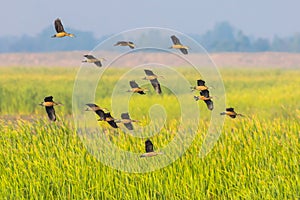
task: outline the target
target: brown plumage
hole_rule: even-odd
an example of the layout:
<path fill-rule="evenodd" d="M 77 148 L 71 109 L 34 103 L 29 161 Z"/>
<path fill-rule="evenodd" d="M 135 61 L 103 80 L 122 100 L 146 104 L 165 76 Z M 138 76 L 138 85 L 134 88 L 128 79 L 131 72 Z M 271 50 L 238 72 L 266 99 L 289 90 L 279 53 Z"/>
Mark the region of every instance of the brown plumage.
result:
<path fill-rule="evenodd" d="M 131 48 L 132 49 L 136 48 L 135 47 L 135 44 L 133 42 L 129 41 L 119 41 L 115 44 L 113 45 L 116 46 L 127 46 Z"/>
<path fill-rule="evenodd" d="M 154 89 L 155 89 L 156 93 L 160 94 L 162 93 L 160 84 L 157 78 L 159 77 L 150 70 L 146 69 L 143 71 L 145 71 L 146 77 L 142 78 L 145 80 L 149 80 Z"/>
<path fill-rule="evenodd" d="M 57 33 L 51 37 L 54 38 L 59 38 L 67 36 L 71 37 L 75 37 L 75 35 L 74 34 L 65 32 L 64 28 L 60 19 L 58 18 L 57 18 L 54 23 L 55 29 Z"/>
<path fill-rule="evenodd" d="M 151 139 L 147 139 L 145 143 L 145 149 L 146 153 L 142 154 L 140 157 L 151 157 L 156 156 L 162 154 L 161 152 L 155 152 L 153 148 L 153 143 L 149 140 Z"/>
<path fill-rule="evenodd" d="M 90 63 L 94 63 L 96 66 L 101 67 L 102 65 L 102 61 L 106 61 L 105 60 L 104 58 L 100 58 L 98 59 L 96 58 L 92 55 L 85 55 L 83 56 L 87 59 L 82 61 L 83 62 Z"/>
<path fill-rule="evenodd" d="M 134 130 L 132 123 L 133 122 L 138 122 L 140 121 L 131 119 L 128 113 L 122 113 L 121 116 L 121 120 L 115 120 L 116 123 L 123 123 L 125 127 L 129 130 Z"/>
<path fill-rule="evenodd" d="M 45 106 L 46 111 L 49 119 L 52 121 L 56 121 L 56 116 L 54 106 L 57 105 L 61 105 L 63 104 L 59 103 L 53 101 L 53 96 L 49 96 L 44 98 L 44 102 L 42 102 L 38 105 Z"/>
<path fill-rule="evenodd" d="M 226 111 L 219 114 L 223 115 L 227 115 L 232 118 L 236 118 L 236 116 L 240 116 L 244 117 L 244 115 L 242 114 L 237 113 L 233 110 L 235 109 L 231 107 L 230 108 L 226 108 Z"/>
<path fill-rule="evenodd" d="M 206 90 L 209 88 L 205 85 L 205 81 L 204 81 L 200 79 L 198 80 L 197 81 L 197 86 L 195 86 L 191 87 L 192 91 L 194 90 L 203 91 L 201 90 Z"/>
<path fill-rule="evenodd" d="M 202 100 L 206 103 L 207 107 L 209 110 L 213 110 L 214 106 L 213 105 L 212 99 L 211 101 L 212 97 L 209 95 L 209 91 L 207 90 L 204 90 L 200 91 L 200 96 L 194 96 L 194 98 L 196 101 L 201 100 Z"/>
<path fill-rule="evenodd" d="M 116 124 L 115 120 L 111 115 L 109 111 L 108 113 L 104 113 L 104 119 L 103 120 L 99 119 L 99 121 L 106 121 L 110 126 L 114 128 L 118 128 L 117 124 Z"/>
<path fill-rule="evenodd" d="M 140 86 L 133 80 L 129 82 L 131 89 L 131 90 L 126 91 L 129 92 L 138 93 L 142 95 L 147 94 L 144 92 L 148 90 L 146 89 L 138 87 Z"/>
<path fill-rule="evenodd" d="M 105 117 L 104 113 L 106 112 L 103 111 L 107 109 L 103 108 L 100 108 L 98 105 L 91 103 L 90 103 L 86 104 L 86 105 L 99 116 L 101 120 L 104 120 Z M 89 109 L 86 109 L 86 111 L 89 111 Z"/>
<path fill-rule="evenodd" d="M 186 46 L 182 45 L 179 39 L 174 35 L 173 36 L 172 34 L 171 39 L 173 43 L 173 45 L 169 48 L 178 49 L 184 54 L 188 54 L 188 49 L 190 49 Z"/>

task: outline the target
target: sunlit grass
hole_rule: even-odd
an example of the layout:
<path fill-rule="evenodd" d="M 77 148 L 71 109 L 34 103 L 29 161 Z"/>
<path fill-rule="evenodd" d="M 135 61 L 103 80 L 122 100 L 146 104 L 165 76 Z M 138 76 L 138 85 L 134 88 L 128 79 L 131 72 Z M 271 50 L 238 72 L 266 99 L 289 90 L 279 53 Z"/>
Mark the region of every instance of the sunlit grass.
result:
<path fill-rule="evenodd" d="M 160 170 L 143 174 L 134 174 L 115 170 L 103 164 L 92 155 L 78 137 L 71 117 L 72 111 L 71 101 L 76 68 L 29 68 L 15 67 L 13 68 L 0 68 L 0 179 L 0 197 L 4 199 L 190 199 L 300 199 L 300 158 L 300 117 L 299 97 L 300 70 L 278 70 L 225 69 L 221 71 L 226 90 L 226 105 L 235 107 L 237 112 L 243 113 L 247 117 L 234 119 L 226 118 L 221 136 L 210 153 L 205 157 L 198 157 L 209 123 L 207 115 L 199 122 L 199 129 L 193 143 L 183 156 L 170 165 Z M 163 99 L 169 102 L 162 105 L 173 116 L 158 134 L 151 139 L 157 149 L 163 148 L 176 134 L 179 113 L 173 107 L 177 108 L 176 100 L 167 94 Z M 138 153 L 144 153 L 144 140 L 119 131 L 118 134 L 106 124 L 108 138 L 122 149 Z M 149 106 L 157 101 L 157 96 L 151 94 L 141 103 L 139 95 L 129 101 L 131 117 L 140 118 L 146 124 Z M 64 106 L 55 108 L 59 120 L 55 123 L 49 123 L 44 108 L 37 105 L 46 95 L 53 95 L 55 100 L 62 102 Z M 111 99 L 106 95 L 109 91 L 97 90 L 96 102 L 110 109 Z M 107 81 L 108 87 L 112 88 L 121 70 L 113 68 Z M 186 72 L 187 78 L 193 85 L 196 81 L 192 73 Z M 206 109 L 204 104 L 200 109 Z"/>

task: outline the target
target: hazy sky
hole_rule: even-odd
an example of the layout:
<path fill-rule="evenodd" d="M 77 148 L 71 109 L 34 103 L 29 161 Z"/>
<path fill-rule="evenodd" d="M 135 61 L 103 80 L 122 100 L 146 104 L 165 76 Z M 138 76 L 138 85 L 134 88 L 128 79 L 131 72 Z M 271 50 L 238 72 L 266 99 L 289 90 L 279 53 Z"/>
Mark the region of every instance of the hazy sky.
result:
<path fill-rule="evenodd" d="M 23 34 L 34 35 L 38 33 L 47 26 L 52 25 L 54 20 L 60 16 L 65 27 L 71 27 L 75 29 L 82 30 L 91 31 L 97 36 L 115 33 L 133 28 L 149 26 L 154 26 L 170 28 L 185 33 L 197 33 L 201 34 L 212 28 L 216 22 L 227 21 L 237 28 L 252 36 L 271 37 L 275 35 L 282 36 L 287 36 L 300 31 L 300 11 L 299 13 L 300 4 L 299 0 L 236 0 L 182 0 L 178 1 L 174 0 L 105 0 L 88 0 L 84 1 L 68 0 L 8 0 L 1 3 L 0 22 L 2 26 L 0 36 L 9 35 L 21 35 Z"/>

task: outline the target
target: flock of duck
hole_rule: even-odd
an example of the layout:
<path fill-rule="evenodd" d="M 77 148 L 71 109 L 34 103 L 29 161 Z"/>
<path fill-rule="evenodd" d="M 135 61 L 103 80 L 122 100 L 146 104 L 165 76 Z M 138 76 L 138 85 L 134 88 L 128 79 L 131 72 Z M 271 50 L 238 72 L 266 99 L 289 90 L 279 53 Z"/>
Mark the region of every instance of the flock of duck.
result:
<path fill-rule="evenodd" d="M 130 118 L 129 113 L 121 113 L 121 119 L 116 119 L 112 117 L 110 113 L 107 109 L 99 107 L 99 106 L 93 103 L 88 103 L 86 111 L 93 111 L 100 117 L 97 121 L 106 121 L 110 126 L 114 128 L 118 128 L 117 123 L 123 123 L 126 128 L 131 131 L 135 129 L 134 128 L 131 122 L 138 122 L 138 120 L 134 120 Z M 200 96 L 193 96 L 196 101 L 200 100 L 204 101 L 210 111 L 214 109 L 212 98 L 209 93 L 209 87 L 205 85 L 205 81 L 200 79 L 199 79 L 196 86 L 191 87 L 192 91 L 196 90 L 200 92 Z M 63 104 L 53 101 L 53 96 L 48 96 L 43 99 L 45 100 L 39 104 L 45 107 L 48 118 L 52 121 L 56 121 L 56 116 L 54 106 Z M 162 76 L 158 76 L 152 71 L 148 69 L 144 69 L 146 76 L 142 79 L 149 80 L 154 89 L 157 94 L 161 94 L 162 92 L 160 84 L 158 80 L 159 77 L 163 78 Z M 60 19 L 58 17 L 54 23 L 55 29 L 57 33 L 51 37 L 54 38 L 59 38 L 67 36 L 71 37 L 75 37 L 75 35 L 71 33 L 68 33 L 65 31 Z M 188 46 L 182 45 L 179 39 L 174 35 L 172 35 L 171 38 L 173 45 L 169 48 L 178 49 L 184 54 L 188 54 Z M 153 144 L 148 138 L 145 143 L 145 149 L 146 153 L 142 154 L 141 157 L 150 157 L 155 156 L 161 154 L 160 152 L 154 152 Z M 81 62 L 88 63 L 94 63 L 96 66 L 101 67 L 102 63 L 106 59 L 102 58 L 97 58 L 92 55 L 84 55 L 85 59 Z M 128 83 L 130 84 L 131 89 L 127 91 L 130 92 L 137 93 L 145 96 L 147 89 L 139 87 L 139 85 L 133 80 Z M 236 118 L 236 116 L 242 116 L 244 115 L 235 112 L 233 108 L 225 108 L 227 109 L 223 112 L 219 114 L 223 115 L 227 115 L 232 118 Z M 133 50 L 135 48 L 135 44 L 130 41 L 119 41 L 113 45 L 116 46 L 127 46 Z"/>

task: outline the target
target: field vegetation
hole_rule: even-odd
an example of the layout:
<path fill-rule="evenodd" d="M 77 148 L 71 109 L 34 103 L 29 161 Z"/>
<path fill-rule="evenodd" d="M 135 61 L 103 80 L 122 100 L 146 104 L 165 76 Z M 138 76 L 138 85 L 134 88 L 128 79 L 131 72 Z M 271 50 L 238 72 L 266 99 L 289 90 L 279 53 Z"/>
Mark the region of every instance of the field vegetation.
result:
<path fill-rule="evenodd" d="M 130 173 L 117 170 L 105 165 L 92 155 L 77 135 L 72 115 L 72 95 L 77 68 L 51 67 L 0 67 L 0 195 L 1 199 L 300 199 L 300 89 L 300 71 L 295 69 L 258 69 L 225 68 L 220 70 L 226 91 L 226 105 L 247 116 L 234 119 L 225 116 L 225 122 L 219 138 L 211 152 L 206 157 L 199 157 L 200 149 L 209 124 L 210 114 L 203 103 L 199 101 L 199 108 L 204 113 L 199 122 L 199 128 L 191 146 L 180 158 L 165 168 L 147 173 Z M 178 129 L 179 105 L 168 92 L 162 97 L 169 102 L 164 104 L 171 117 L 158 135 L 151 138 L 157 151 L 172 140 Z M 109 139 L 123 149 L 135 152 L 144 152 L 144 139 L 132 137 L 120 130 L 118 134 L 107 125 L 98 122 L 106 128 Z M 125 69 L 110 69 L 105 79 L 107 90 L 97 90 L 95 103 L 110 109 L 111 103 L 109 93 Z M 58 119 L 55 123 L 50 123 L 43 107 L 38 105 L 45 96 L 54 95 L 54 100 L 65 104 L 55 108 Z M 140 100 L 132 100 L 131 105 L 135 104 L 137 108 L 132 108 L 132 116 L 142 116 L 140 107 L 147 110 L 157 97 L 154 93 L 150 93 L 146 100 L 142 101 L 140 96 L 134 96 Z M 182 68 L 178 68 L 193 85 L 198 77 L 194 77 L 194 73 Z M 141 123 L 148 124 L 148 117 L 141 117 Z"/>

